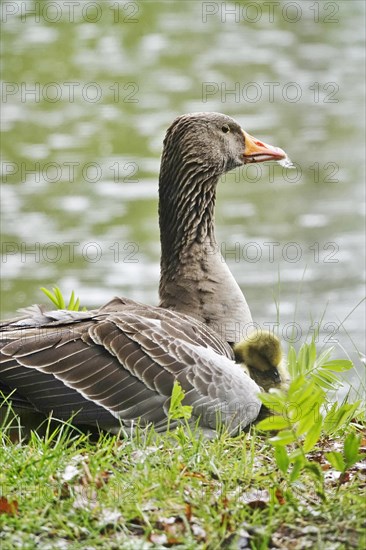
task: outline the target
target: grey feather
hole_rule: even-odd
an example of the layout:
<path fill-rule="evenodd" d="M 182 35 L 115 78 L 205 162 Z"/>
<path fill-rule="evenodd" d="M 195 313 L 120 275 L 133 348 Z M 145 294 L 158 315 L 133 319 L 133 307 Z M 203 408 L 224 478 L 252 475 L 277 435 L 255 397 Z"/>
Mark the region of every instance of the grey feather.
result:
<path fill-rule="evenodd" d="M 215 429 L 218 418 L 231 429 L 236 431 L 254 420 L 260 409 L 259 388 L 234 361 L 231 347 L 220 340 L 214 332 L 191 317 L 159 308 L 130 301 L 118 304 L 119 310 L 111 311 L 109 307 L 102 308 L 93 315 L 89 314 L 85 319 L 70 320 L 55 331 L 53 316 L 47 316 L 48 321 L 40 327 L 38 318 L 32 327 L 28 317 L 26 329 L 23 325 L 21 332 L 15 322 L 2 327 L 1 382 L 11 388 L 17 388 L 41 412 L 53 411 L 56 416 L 67 419 L 72 413 L 85 410 L 75 417 L 75 422 L 91 421 L 90 415 L 95 412 L 95 421 L 102 425 L 104 409 L 108 414 L 105 420 L 110 424 L 112 415 L 116 418 L 115 427 L 122 421 L 154 422 L 161 429 L 166 428 L 168 405 L 175 379 L 179 381 L 186 393 L 186 402 L 193 406 L 192 423 L 198 419 L 204 427 Z M 257 406 L 255 410 L 247 412 L 248 404 Z"/>
<path fill-rule="evenodd" d="M 159 218 L 162 249 L 160 287 L 160 308 L 147 306 L 125 298 L 115 298 L 97 310 L 76 312 L 66 310 L 46 311 L 45 307 L 36 305 L 22 310 L 16 318 L 0 325 L 0 387 L 6 396 L 16 389 L 15 399 L 27 406 L 31 405 L 45 413 L 52 411 L 62 419 L 76 413 L 75 422 L 97 423 L 108 428 L 117 428 L 122 421 L 127 425 L 139 421 L 144 423 L 153 422 L 158 430 L 165 430 L 171 392 L 175 381 L 179 381 L 186 393 L 185 402 L 193 407 L 193 423 L 197 418 L 204 429 L 215 429 L 219 418 L 233 433 L 256 420 L 260 408 L 259 387 L 234 361 L 233 351 L 228 343 L 238 342 L 252 325 L 251 315 L 245 299 L 219 252 L 214 233 L 214 211 L 217 183 L 222 174 L 246 163 L 286 157 L 282 150 L 265 145 L 245 134 L 235 120 L 219 113 L 194 113 L 178 117 L 169 127 L 164 142 L 159 181 Z"/>

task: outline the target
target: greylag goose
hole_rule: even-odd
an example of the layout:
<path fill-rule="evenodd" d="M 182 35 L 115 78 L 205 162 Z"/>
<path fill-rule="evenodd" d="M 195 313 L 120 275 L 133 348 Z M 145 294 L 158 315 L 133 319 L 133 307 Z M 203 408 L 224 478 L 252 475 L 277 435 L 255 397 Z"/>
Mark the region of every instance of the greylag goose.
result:
<path fill-rule="evenodd" d="M 257 163 L 269 160 L 282 161 L 288 158 L 282 149 L 268 145 L 247 134 L 234 119 L 219 113 L 194 113 L 178 117 L 167 130 L 162 156 L 159 183 L 159 215 L 161 247 L 160 306 L 194 316 L 221 334 L 223 339 L 230 342 L 238 342 L 252 327 L 251 314 L 243 294 L 228 268 L 221 254 L 215 238 L 214 223 L 214 212 L 217 184 L 220 176 L 234 168 L 250 163 Z"/>
<path fill-rule="evenodd" d="M 237 328 L 251 324 L 251 316 L 243 295 L 217 250 L 213 224 L 216 185 L 221 174 L 246 163 L 285 159 L 286 155 L 282 150 L 262 143 L 243 131 L 232 118 L 218 113 L 196 113 L 178 117 L 168 129 L 164 143 L 159 184 L 159 211 L 162 251 L 160 291 L 160 307 L 147 306 L 124 298 L 116 298 L 98 310 L 79 312 L 60 310 L 47 312 L 41 305 L 27 308 L 20 317 L 3 323 L 1 327 L 0 388 L 6 396 L 13 390 L 12 401 L 65 420 L 75 413 L 74 423 L 96 424 L 108 430 L 130 425 L 137 421 L 143 425 L 152 422 L 157 430 L 166 430 L 167 412 L 174 382 L 178 380 L 186 394 L 184 404 L 193 405 L 192 419 L 209 432 L 216 429 L 218 420 L 234 434 L 255 420 L 260 410 L 259 387 L 234 360 L 234 352 L 228 343 L 240 340 Z M 223 327 L 231 333 L 222 335 Z"/>

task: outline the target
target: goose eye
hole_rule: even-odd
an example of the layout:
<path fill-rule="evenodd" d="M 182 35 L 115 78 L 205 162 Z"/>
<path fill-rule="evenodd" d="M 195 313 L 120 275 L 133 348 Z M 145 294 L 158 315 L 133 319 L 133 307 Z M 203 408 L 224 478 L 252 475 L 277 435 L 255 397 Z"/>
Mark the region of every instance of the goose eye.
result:
<path fill-rule="evenodd" d="M 228 125 L 224 125 L 223 127 L 222 125 L 222 132 L 225 133 L 229 133 L 230 131 L 230 129 Z"/>

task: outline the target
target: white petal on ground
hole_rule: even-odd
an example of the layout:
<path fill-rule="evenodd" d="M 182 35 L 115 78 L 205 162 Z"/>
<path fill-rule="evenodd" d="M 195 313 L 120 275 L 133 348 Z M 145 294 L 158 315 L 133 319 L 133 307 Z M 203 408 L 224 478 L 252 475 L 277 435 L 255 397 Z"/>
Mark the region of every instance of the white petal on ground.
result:
<path fill-rule="evenodd" d="M 62 475 L 61 476 L 62 481 L 67 482 L 71 480 L 75 477 L 80 474 L 80 472 L 78 468 L 75 466 L 70 464 L 68 465 L 67 465 Z"/>
<path fill-rule="evenodd" d="M 121 517 L 122 514 L 117 510 L 107 509 L 103 509 L 100 516 L 99 523 L 99 524 L 104 525 L 108 525 L 116 523 Z"/>

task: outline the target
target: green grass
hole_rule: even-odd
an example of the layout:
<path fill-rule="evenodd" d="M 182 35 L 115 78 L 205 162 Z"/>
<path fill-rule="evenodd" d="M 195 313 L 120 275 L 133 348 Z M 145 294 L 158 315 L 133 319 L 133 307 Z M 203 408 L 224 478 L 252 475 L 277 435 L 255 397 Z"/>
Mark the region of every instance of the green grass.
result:
<path fill-rule="evenodd" d="M 65 424 L 50 426 L 43 438 L 33 432 L 28 443 L 13 441 L 18 431 L 8 425 L 2 431 L 0 484 L 3 496 L 0 507 L 0 546 L 2 550 L 23 549 L 88 548 L 125 549 L 177 547 L 186 549 L 207 548 L 296 548 L 335 549 L 364 548 L 365 541 L 362 534 L 365 518 L 364 488 L 365 472 L 359 461 L 352 465 L 342 477 L 326 459 L 326 452 L 342 450 L 344 435 L 320 437 L 313 451 L 307 454 L 308 461 L 319 466 L 323 474 L 323 490 L 319 491 L 311 471 L 304 470 L 294 483 L 278 467 L 272 444 L 254 428 L 248 433 L 232 439 L 224 434 L 211 441 L 203 440 L 199 434 L 189 434 L 182 428 L 165 435 L 158 435 L 152 430 L 137 430 L 133 436 L 102 434 L 95 440 Z M 350 423 L 346 433 L 362 433 L 364 425 Z M 363 438 L 359 451 L 366 449 Z"/>
<path fill-rule="evenodd" d="M 9 407 L 0 430 L 0 550 L 106 549 L 127 550 L 171 547 L 185 549 L 241 549 L 264 550 L 268 548 L 334 550 L 365 549 L 365 479 L 366 425 L 362 402 L 365 390 L 361 376 L 358 393 L 359 401 L 334 403 L 335 392 L 342 384 L 342 373 L 353 367 L 349 360 L 331 360 L 331 350 L 318 352 L 313 339 L 309 344 L 303 344 L 298 352 L 290 348 L 287 360 L 292 382 L 287 393 L 276 390 L 262 396 L 263 403 L 277 413 L 234 439 L 223 433 L 212 440 L 205 440 L 199 431 L 192 432 L 189 427 L 190 407 L 184 406 L 184 395 L 178 385 L 173 389 L 170 419 L 181 418 L 182 426 L 163 435 L 156 434 L 153 429 L 136 429 L 133 434 L 86 434 L 66 423 L 45 421 L 42 431 L 34 432 L 24 441 L 18 419 Z M 79 308 L 73 296 L 68 306 Z M 59 302 L 60 298 L 54 289 L 54 299 Z"/>

